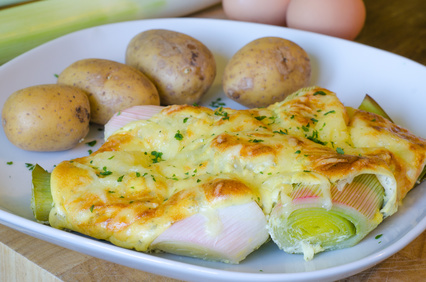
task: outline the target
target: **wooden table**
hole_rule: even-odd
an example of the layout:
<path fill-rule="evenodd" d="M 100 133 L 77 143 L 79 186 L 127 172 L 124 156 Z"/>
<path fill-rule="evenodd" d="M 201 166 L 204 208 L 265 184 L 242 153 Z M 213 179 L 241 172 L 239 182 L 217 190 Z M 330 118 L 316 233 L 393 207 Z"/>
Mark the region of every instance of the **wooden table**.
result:
<path fill-rule="evenodd" d="M 125 267 L 73 251 L 36 239 L 4 226 L 0 224 L 0 281 L 127 281 L 176 281 L 176 280 Z M 418 0 L 402 1 L 398 0 L 365 0 L 367 11 L 367 18 L 364 29 L 355 41 L 395 53 L 426 65 L 426 0 Z M 387 259 L 383 262 L 369 269 L 341 281 L 424 281 L 426 277 L 426 232 L 423 232 L 419 237 L 401 251 Z M 226 18 L 221 5 L 218 5 L 190 16 L 209 18 Z"/>

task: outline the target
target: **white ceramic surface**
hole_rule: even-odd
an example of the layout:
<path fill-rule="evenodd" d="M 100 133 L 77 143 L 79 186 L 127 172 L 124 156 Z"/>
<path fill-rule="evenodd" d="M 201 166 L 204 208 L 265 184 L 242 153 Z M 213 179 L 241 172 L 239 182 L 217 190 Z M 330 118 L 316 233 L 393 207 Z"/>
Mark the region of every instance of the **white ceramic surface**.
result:
<path fill-rule="evenodd" d="M 138 33 L 147 29 L 162 28 L 183 32 L 197 38 L 210 48 L 214 54 L 218 65 L 218 75 L 213 85 L 201 104 L 207 106 L 220 96 L 228 107 L 241 108 L 238 104 L 226 98 L 221 87 L 221 78 L 226 62 L 237 50 L 250 41 L 263 36 L 278 36 L 292 40 L 305 49 L 311 58 L 313 69 L 312 83 L 333 90 L 347 106 L 357 107 L 367 92 L 380 103 L 396 122 L 408 128 L 422 137 L 426 137 L 425 119 L 426 92 L 424 86 L 426 67 L 402 57 L 353 42 L 311 33 L 272 26 L 220 20 L 186 18 L 182 19 L 163 19 L 128 22 L 97 27 L 73 33 L 52 41 L 16 58 L 0 67 L 0 105 L 3 105 L 8 96 L 16 90 L 36 84 L 55 83 L 57 74 L 74 61 L 85 58 L 103 58 L 124 62 L 125 48 L 130 39 Z M 305 262 L 302 255 L 293 255 L 282 252 L 272 243 L 267 243 L 237 266 L 165 254 L 151 255 L 121 248 L 74 233 L 64 232 L 35 222 L 30 208 L 31 188 L 31 174 L 26 164 L 38 163 L 46 169 L 51 170 L 55 164 L 62 160 L 87 155 L 89 150 L 96 150 L 102 142 L 103 136 L 98 126 L 94 126 L 85 141 L 98 140 L 97 145 L 91 148 L 84 142 L 71 151 L 44 153 L 23 151 L 13 146 L 6 138 L 4 132 L 0 130 L 0 223 L 4 224 L 32 236 L 87 254 L 127 266 L 150 272 L 185 280 L 212 281 L 222 280 L 257 281 L 276 281 L 333 280 L 349 276 L 368 268 L 397 252 L 424 231 L 426 226 L 426 182 L 409 193 L 398 213 L 387 219 L 358 245 L 348 249 L 318 254 L 311 262 Z M 383 234 L 380 239 L 374 239 L 377 234 Z"/>

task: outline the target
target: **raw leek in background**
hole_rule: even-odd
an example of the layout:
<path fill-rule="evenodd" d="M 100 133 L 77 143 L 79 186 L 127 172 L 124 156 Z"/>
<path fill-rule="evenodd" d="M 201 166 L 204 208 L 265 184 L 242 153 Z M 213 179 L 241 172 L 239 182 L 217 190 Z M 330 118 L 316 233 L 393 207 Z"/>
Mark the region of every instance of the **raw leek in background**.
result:
<path fill-rule="evenodd" d="M 218 0 L 106 0 L 46 0 L 37 1 L 0 10 L 0 65 L 29 50 L 48 41 L 74 31 L 103 24 L 140 19 L 183 16 L 208 7 L 221 1 Z"/>

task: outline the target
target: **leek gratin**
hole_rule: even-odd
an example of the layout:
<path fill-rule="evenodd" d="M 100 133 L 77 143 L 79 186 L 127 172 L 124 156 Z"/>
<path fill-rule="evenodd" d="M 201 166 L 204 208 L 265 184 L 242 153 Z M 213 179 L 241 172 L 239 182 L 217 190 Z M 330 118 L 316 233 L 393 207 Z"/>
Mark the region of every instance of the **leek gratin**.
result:
<path fill-rule="evenodd" d="M 290 253 L 303 253 L 306 260 L 312 259 L 315 253 L 354 246 L 387 217 L 396 212 L 402 199 L 423 178 L 426 159 L 426 140 L 415 136 L 383 116 L 343 106 L 334 93 L 324 88 L 310 87 L 298 91 L 280 102 L 265 108 L 234 110 L 221 107 L 214 109 L 186 105 L 166 107 L 148 119 L 130 122 L 114 132 L 108 132 L 104 145 L 91 155 L 58 164 L 51 173 L 50 183 L 52 203 L 35 210 L 36 219 L 44 222 L 40 208 L 49 211 L 49 224 L 55 228 L 72 230 L 128 248 L 144 251 L 162 251 L 231 263 L 238 263 L 270 238 L 283 250 Z M 50 191 L 35 181 L 34 193 L 42 186 L 41 195 Z M 33 206 L 50 200 L 36 200 Z"/>

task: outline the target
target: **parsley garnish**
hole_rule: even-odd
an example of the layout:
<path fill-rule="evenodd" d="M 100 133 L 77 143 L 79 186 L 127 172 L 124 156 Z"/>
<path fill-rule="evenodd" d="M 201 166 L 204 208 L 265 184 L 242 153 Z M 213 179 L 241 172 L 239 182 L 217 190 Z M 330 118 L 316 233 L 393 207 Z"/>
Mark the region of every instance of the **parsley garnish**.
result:
<path fill-rule="evenodd" d="M 286 128 L 285 131 L 284 131 L 280 129 L 280 131 L 273 131 L 273 133 L 276 133 L 284 135 L 288 135 L 288 131 Z"/>
<path fill-rule="evenodd" d="M 162 152 L 153 151 L 152 150 L 151 155 L 155 157 L 151 160 L 153 160 L 153 163 L 157 163 L 161 161 L 162 159 L 163 152 L 162 154 Z"/>
<path fill-rule="evenodd" d="M 296 154 L 300 154 L 301 152 L 301 150 L 298 150 L 294 153 Z"/>
<path fill-rule="evenodd" d="M 105 165 L 103 168 L 103 171 L 100 172 L 100 175 L 107 176 L 107 175 L 111 175 L 113 173 L 111 171 L 107 170 L 107 168 Z"/>
<path fill-rule="evenodd" d="M 5 164 L 9 165 L 12 165 L 13 163 L 13 161 L 10 161 Z"/>
<path fill-rule="evenodd" d="M 375 235 L 375 239 L 378 239 L 382 237 L 383 235 L 384 234 L 380 234 L 376 236 Z"/>
<path fill-rule="evenodd" d="M 344 150 L 342 148 L 338 147 L 337 146 L 336 150 L 338 154 L 344 154 Z"/>
<path fill-rule="evenodd" d="M 94 205 L 93 204 L 90 208 L 90 210 L 93 214 Z"/>
<path fill-rule="evenodd" d="M 117 180 L 117 182 L 122 182 L 124 175 L 120 176 Z"/>
<path fill-rule="evenodd" d="M 187 122 L 189 118 L 187 117 L 183 119 L 183 123 L 186 123 Z"/>
<path fill-rule="evenodd" d="M 183 135 L 181 134 L 179 130 L 178 130 L 174 137 L 176 139 L 180 141 L 183 139 Z"/>
<path fill-rule="evenodd" d="M 303 131 L 308 132 L 309 132 L 310 123 L 309 125 L 309 122 L 306 126 L 302 126 Z"/>
<path fill-rule="evenodd" d="M 91 147 L 95 146 L 97 142 L 97 140 L 92 140 L 94 141 L 87 142 L 86 144 Z"/>
<path fill-rule="evenodd" d="M 30 163 L 25 163 L 26 168 L 27 168 L 31 171 L 34 169 L 35 165 Z"/>
<path fill-rule="evenodd" d="M 214 112 L 214 114 L 218 116 L 222 116 L 222 120 L 229 120 L 229 117 L 227 112 L 223 111 L 223 107 L 220 107 L 219 109 Z"/>
<path fill-rule="evenodd" d="M 220 97 L 210 103 L 210 106 L 216 108 L 221 106 L 225 106 L 226 104 L 223 102 L 220 101 L 222 100 Z"/>
<path fill-rule="evenodd" d="M 315 95 L 320 95 L 324 96 L 327 94 L 323 91 L 317 91 L 312 95 L 317 96 Z"/>
<path fill-rule="evenodd" d="M 322 145 L 326 145 L 327 143 L 328 142 L 324 142 L 318 139 L 318 132 L 319 131 L 315 130 L 313 131 L 311 136 L 306 136 L 306 138 L 314 142 Z"/>
<path fill-rule="evenodd" d="M 332 111 L 329 111 L 325 113 L 324 112 L 324 116 L 332 113 L 335 113 L 335 110 L 330 110 Z"/>
<path fill-rule="evenodd" d="M 266 116 L 258 116 L 254 118 L 258 120 L 260 121 L 266 118 Z"/>
<path fill-rule="evenodd" d="M 250 139 L 249 142 L 255 143 L 259 143 L 264 142 L 264 140 L 258 139 Z"/>
<path fill-rule="evenodd" d="M 140 177 L 142 175 L 138 172 L 136 172 L 136 177 Z"/>

